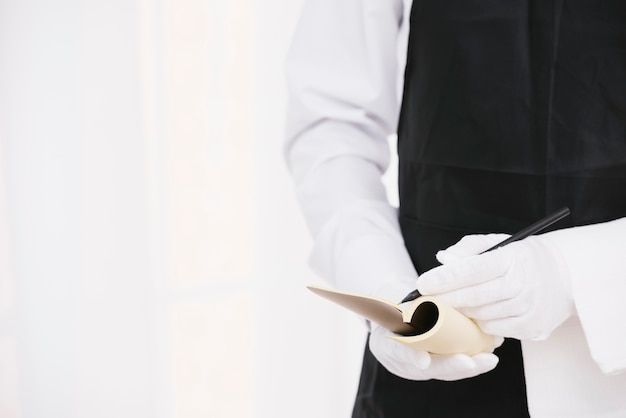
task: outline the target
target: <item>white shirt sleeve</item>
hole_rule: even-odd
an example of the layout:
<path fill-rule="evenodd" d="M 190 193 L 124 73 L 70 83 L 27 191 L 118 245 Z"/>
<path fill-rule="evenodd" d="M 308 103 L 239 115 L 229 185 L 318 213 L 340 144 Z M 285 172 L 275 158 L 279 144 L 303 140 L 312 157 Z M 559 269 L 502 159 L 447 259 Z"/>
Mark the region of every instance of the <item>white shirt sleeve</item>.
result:
<path fill-rule="evenodd" d="M 310 0 L 305 3 L 287 60 L 287 77 L 289 94 L 286 159 L 295 181 L 296 192 L 315 242 L 310 261 L 315 271 L 339 289 L 398 300 L 414 287 L 417 276 L 404 245 L 397 219 L 397 210 L 388 203 L 381 177 L 389 163 L 388 136 L 396 131 L 399 106 L 397 83 L 399 34 L 405 7 L 403 0 Z"/>
<path fill-rule="evenodd" d="M 584 331 L 591 355 L 604 374 L 614 374 L 626 372 L 626 328 L 624 321 L 626 314 L 626 217 L 615 221 L 554 231 L 546 234 L 560 250 L 568 264 L 576 310 Z"/>

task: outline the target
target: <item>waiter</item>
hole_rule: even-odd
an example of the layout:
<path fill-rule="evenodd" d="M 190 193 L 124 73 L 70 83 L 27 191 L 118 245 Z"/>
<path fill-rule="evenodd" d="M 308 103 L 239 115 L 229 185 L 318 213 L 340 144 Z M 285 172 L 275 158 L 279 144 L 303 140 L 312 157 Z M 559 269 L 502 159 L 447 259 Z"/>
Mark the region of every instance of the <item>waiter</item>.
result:
<path fill-rule="evenodd" d="M 417 286 L 422 293 L 435 295 L 475 320 L 484 331 L 506 339 L 495 351 L 474 355 L 432 355 L 403 346 L 387 338 L 390 332 L 372 323 L 353 417 L 626 417 L 626 325 L 626 202 L 626 2 L 619 0 L 415 0 L 412 5 L 400 0 L 306 0 L 287 63 L 290 98 L 286 157 L 295 180 L 298 195 L 315 240 L 310 264 L 339 289 L 399 301 Z M 564 205 L 571 209 L 571 216 L 550 231 L 479 256 L 482 251 Z M 400 208 L 390 207 L 381 178 L 389 163 L 388 135 L 398 132 Z M 408 48 L 401 47 L 408 33 Z"/>

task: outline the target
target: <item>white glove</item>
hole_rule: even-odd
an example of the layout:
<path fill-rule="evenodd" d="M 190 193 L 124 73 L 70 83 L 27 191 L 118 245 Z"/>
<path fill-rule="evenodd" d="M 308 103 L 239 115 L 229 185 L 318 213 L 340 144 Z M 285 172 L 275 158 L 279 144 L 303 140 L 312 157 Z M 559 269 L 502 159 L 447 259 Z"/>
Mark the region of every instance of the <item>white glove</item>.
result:
<path fill-rule="evenodd" d="M 481 255 L 476 255 L 508 237 L 502 234 L 466 236 L 456 244 L 437 254 L 437 258 L 443 265 L 424 273 L 417 282 L 418 290 L 425 295 L 433 295 L 476 321 L 483 331 L 489 334 L 521 339 L 544 340 L 575 311 L 568 267 L 559 251 L 546 236 L 533 236 Z"/>
<path fill-rule="evenodd" d="M 449 381 L 458 380 L 476 376 L 487 372 L 495 368 L 499 360 L 496 355 L 489 353 L 482 353 L 472 356 L 462 354 L 446 355 L 432 355 L 425 351 L 418 350 L 402 344 L 389 338 L 395 334 L 383 327 L 372 323 L 369 345 L 371 351 L 380 363 L 391 373 L 408 380 L 426 380 L 435 379 Z M 502 344 L 503 338 L 496 338 L 497 346 Z"/>

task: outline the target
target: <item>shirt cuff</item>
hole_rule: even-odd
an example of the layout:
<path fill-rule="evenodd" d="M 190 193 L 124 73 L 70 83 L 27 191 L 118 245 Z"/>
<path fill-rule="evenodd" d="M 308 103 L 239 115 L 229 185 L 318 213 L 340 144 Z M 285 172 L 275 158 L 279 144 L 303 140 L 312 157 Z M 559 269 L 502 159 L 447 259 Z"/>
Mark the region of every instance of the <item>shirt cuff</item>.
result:
<path fill-rule="evenodd" d="M 626 304 L 623 299 L 626 294 L 626 265 L 624 237 L 626 236 L 626 217 L 614 221 L 598 224 L 564 229 L 545 234 L 559 249 L 567 263 L 570 275 L 575 306 L 593 359 L 604 374 L 615 374 L 626 371 L 626 335 L 624 331 L 623 319 L 626 315 Z"/>

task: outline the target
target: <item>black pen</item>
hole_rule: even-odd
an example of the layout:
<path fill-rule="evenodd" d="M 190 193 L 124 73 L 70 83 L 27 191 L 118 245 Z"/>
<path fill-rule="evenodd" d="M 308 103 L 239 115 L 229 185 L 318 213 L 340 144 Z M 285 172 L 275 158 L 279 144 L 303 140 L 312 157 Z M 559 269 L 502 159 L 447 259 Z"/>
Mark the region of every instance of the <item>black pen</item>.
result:
<path fill-rule="evenodd" d="M 507 239 L 480 253 L 480 255 L 504 246 L 510 243 L 521 240 L 529 236 L 537 233 L 565 217 L 570 214 L 569 208 L 563 207 L 554 213 L 536 222 L 522 230 L 512 235 Z M 421 295 L 417 289 L 407 295 L 400 303 L 403 303 L 411 301 L 421 296 Z"/>

